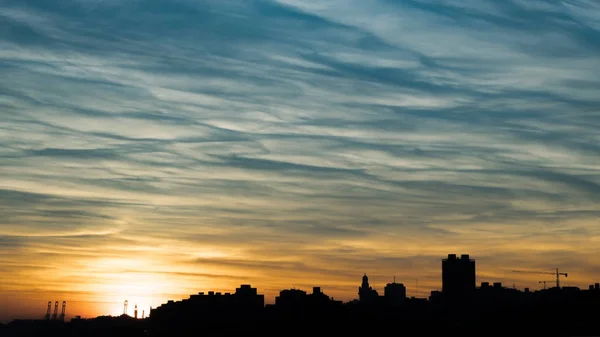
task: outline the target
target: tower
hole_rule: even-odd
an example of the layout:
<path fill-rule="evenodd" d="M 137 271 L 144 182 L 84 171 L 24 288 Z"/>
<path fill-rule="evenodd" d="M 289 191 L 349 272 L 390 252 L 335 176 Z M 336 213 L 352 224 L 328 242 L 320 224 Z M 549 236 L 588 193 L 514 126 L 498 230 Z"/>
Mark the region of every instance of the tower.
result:
<path fill-rule="evenodd" d="M 389 283 L 385 286 L 384 291 L 384 296 L 387 304 L 394 306 L 398 306 L 404 304 L 406 297 L 406 288 L 404 284 L 400 283 L 396 283 L 394 279 L 394 283 Z"/>
<path fill-rule="evenodd" d="M 370 288 L 369 284 L 368 277 L 365 272 L 365 274 L 362 278 L 362 288 Z"/>
<path fill-rule="evenodd" d="M 362 283 L 358 290 L 359 299 L 362 301 L 365 296 L 365 294 L 369 292 L 372 289 L 369 284 L 368 277 L 365 272 L 365 274 L 362 278 Z"/>
<path fill-rule="evenodd" d="M 134 318 L 137 319 L 138 317 L 138 310 L 137 305 L 136 303 L 134 310 Z"/>
<path fill-rule="evenodd" d="M 124 310 L 123 315 L 127 315 L 128 304 L 128 300 L 125 300 L 124 303 Z"/>
<path fill-rule="evenodd" d="M 475 260 L 470 258 L 468 254 L 462 254 L 459 259 L 455 254 L 449 254 L 447 259 L 442 259 L 442 292 L 444 296 L 450 299 L 463 299 L 471 297 L 476 288 L 476 273 Z"/>
<path fill-rule="evenodd" d="M 358 293 L 360 302 L 365 303 L 370 303 L 374 302 L 378 294 L 369 284 L 368 275 L 367 277 L 366 272 L 362 278 L 362 282 L 361 286 L 358 290 Z"/>

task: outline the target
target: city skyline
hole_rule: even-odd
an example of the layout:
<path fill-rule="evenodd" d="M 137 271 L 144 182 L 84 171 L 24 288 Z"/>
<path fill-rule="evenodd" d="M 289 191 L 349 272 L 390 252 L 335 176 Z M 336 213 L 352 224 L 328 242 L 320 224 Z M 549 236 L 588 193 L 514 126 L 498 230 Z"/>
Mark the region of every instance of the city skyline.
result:
<path fill-rule="evenodd" d="M 358 276 L 354 282 L 354 295 L 342 292 L 340 297 L 330 296 L 334 294 L 339 294 L 340 286 L 330 285 L 326 292 L 330 299 L 344 303 L 349 303 L 354 301 L 369 302 L 368 298 L 372 295 L 383 298 L 388 296 L 386 288 L 391 285 L 402 285 L 405 298 L 420 299 L 428 301 L 437 294 L 446 293 L 456 293 L 457 281 L 459 289 L 461 283 L 473 289 L 491 286 L 498 286 L 508 289 L 514 289 L 521 292 L 535 292 L 559 287 L 564 288 L 576 287 L 584 291 L 590 286 L 598 288 L 598 283 L 591 280 L 583 286 L 577 286 L 567 281 L 568 273 L 560 272 L 560 276 L 556 274 L 560 270 L 512 270 L 511 273 L 525 273 L 536 279 L 545 279 L 534 283 L 538 286 L 531 288 L 527 286 L 517 287 L 515 283 L 506 283 L 501 280 L 489 280 L 477 275 L 476 260 L 468 254 L 450 254 L 440 260 L 440 287 L 432 289 L 419 289 L 418 278 L 415 279 L 415 284 L 411 295 L 411 287 L 395 277 L 380 284 L 375 282 L 365 273 L 360 277 L 362 284 L 358 287 Z M 127 315 L 136 319 L 149 318 L 152 311 L 158 307 L 164 306 L 173 301 L 177 302 L 187 299 L 191 296 L 226 295 L 234 294 L 233 288 L 199 289 L 194 293 L 188 294 L 179 294 L 172 298 L 158 300 L 150 305 L 139 305 L 138 300 L 152 296 L 152 294 L 146 294 L 131 301 L 127 299 L 118 303 L 111 303 L 109 312 L 102 312 L 90 315 L 83 315 L 74 311 L 70 307 L 65 316 L 66 301 L 51 300 L 47 302 L 45 320 L 57 320 L 59 312 L 62 321 L 69 321 L 77 316 L 85 319 L 103 316 L 114 316 Z M 275 290 L 268 290 L 266 295 L 257 288 L 253 288 L 263 296 L 264 305 L 274 305 L 284 290 L 298 290 L 308 294 L 309 289 L 322 291 L 323 286 L 316 284 L 303 284 L 299 286 L 293 285 Z M 460 273 L 472 274 L 466 279 L 457 276 L 449 270 L 456 269 L 456 265 L 447 265 L 453 262 L 466 262 L 471 264 L 470 271 L 461 269 Z M 27 319 L 42 320 L 40 315 L 22 317 L 14 317 L 0 321 L 0 323 L 8 323 L 14 320 Z M 457 290 L 459 298 L 466 296 L 463 291 Z M 250 283 L 240 284 L 241 288 L 253 286 Z M 450 287 L 445 289 L 442 284 L 446 284 Z M 75 310 L 82 309 L 76 305 Z M 560 277 L 560 285 L 557 283 Z M 367 294 L 361 293 L 366 290 Z"/>
<path fill-rule="evenodd" d="M 78 316 L 67 322 L 64 316 L 66 301 L 62 306 L 62 313 L 58 316 L 59 302 L 55 302 L 54 313 L 52 315 L 52 301 L 48 303 L 45 319 L 15 320 L 6 325 L 0 323 L 0 333 L 9 336 L 33 335 L 60 336 L 67 334 L 77 336 L 188 336 L 216 333 L 228 337 L 244 333 L 279 336 L 288 324 L 293 324 L 295 333 L 315 331 L 348 334 L 363 330 L 375 333 L 401 327 L 404 331 L 421 332 L 430 334 L 452 333 L 464 336 L 480 336 L 481 330 L 497 324 L 495 332 L 509 333 L 517 329 L 547 336 L 588 336 L 597 334 L 600 297 L 600 283 L 590 284 L 587 289 L 559 286 L 559 276 L 566 278 L 568 274 L 555 270 L 556 286 L 532 292 L 528 287 L 522 291 L 504 286 L 500 283 L 481 282 L 480 286 L 476 286 L 476 261 L 466 254 L 450 254 L 442 260 L 442 291 L 432 291 L 429 299 L 407 297 L 405 285 L 394 281 L 386 285 L 382 295 L 370 285 L 368 276 L 364 273 L 358 292 L 359 298 L 348 302 L 339 301 L 331 297 L 320 287 L 313 287 L 311 292 L 295 288 L 283 289 L 275 299 L 275 304 L 266 304 L 264 294 L 250 284 L 243 284 L 229 292 L 200 292 L 180 300 L 172 300 L 150 309 L 148 316 L 135 305 L 133 316 L 128 311 L 128 301 L 124 301 L 124 310 L 120 315 L 85 318 Z"/>
<path fill-rule="evenodd" d="M 242 0 L 7 0 L 0 2 L 0 252 L 0 320 L 43 315 L 48 301 L 67 301 L 68 311 L 85 317 L 121 313 L 124 299 L 146 308 L 205 289 L 225 292 L 247 281 L 272 300 L 281 288 L 320 286 L 333 297 L 349 301 L 356 292 L 356 279 L 367 273 L 378 292 L 395 276 L 413 296 L 417 287 L 426 291 L 441 288 L 439 259 L 449 252 L 466 253 L 478 260 L 478 280 L 539 289 L 544 278 L 511 270 L 566 271 L 565 285 L 584 287 L 600 278 L 600 98 L 596 92 L 600 84 L 600 2 L 581 0 L 558 1 L 426 0 Z"/>

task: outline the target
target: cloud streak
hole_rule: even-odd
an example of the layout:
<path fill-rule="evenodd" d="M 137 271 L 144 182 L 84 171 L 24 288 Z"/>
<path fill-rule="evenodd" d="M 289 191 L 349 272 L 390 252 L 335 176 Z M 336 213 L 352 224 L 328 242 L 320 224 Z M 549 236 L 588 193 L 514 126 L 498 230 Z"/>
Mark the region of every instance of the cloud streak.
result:
<path fill-rule="evenodd" d="M 69 297 L 83 316 L 118 309 L 126 296 L 150 307 L 170 298 L 213 289 L 231 292 L 243 278 L 272 297 L 281 287 L 321 285 L 337 298 L 354 299 L 358 279 L 367 271 L 379 287 L 394 275 L 411 287 L 417 276 L 423 290 L 440 288 L 439 259 L 449 253 L 470 253 L 478 260 L 481 277 L 537 288 L 537 280 L 509 273 L 513 269 L 568 268 L 572 284 L 584 286 L 600 276 L 598 249 L 600 122 L 599 80 L 600 5 L 590 1 L 400 1 L 292 1 L 160 1 L 4 1 L 0 7 L 0 144 L 0 244 L 1 294 L 9 294 L 12 307 L 24 298 L 37 298 L 41 302 L 0 316 L 41 313 L 49 296 Z"/>

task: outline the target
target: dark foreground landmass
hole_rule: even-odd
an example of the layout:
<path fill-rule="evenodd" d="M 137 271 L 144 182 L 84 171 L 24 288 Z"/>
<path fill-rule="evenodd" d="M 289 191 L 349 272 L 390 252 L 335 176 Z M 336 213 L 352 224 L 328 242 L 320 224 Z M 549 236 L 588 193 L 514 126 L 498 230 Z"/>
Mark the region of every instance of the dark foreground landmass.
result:
<path fill-rule="evenodd" d="M 137 319 L 127 316 L 113 317 L 107 316 L 90 319 L 73 320 L 67 323 L 52 321 L 15 321 L 5 326 L 0 326 L 0 335 L 5 336 L 60 336 L 64 337 L 97 336 L 129 337 L 146 336 L 164 337 L 203 336 L 215 337 L 220 336 L 303 336 L 311 335 L 320 336 L 381 336 L 385 335 L 402 336 L 437 336 L 441 335 L 474 336 L 600 336 L 600 324 L 596 310 L 588 311 L 589 315 L 578 312 L 578 316 L 544 310 L 537 313 L 526 313 L 517 311 L 500 316 L 496 313 L 469 314 L 456 312 L 443 316 L 417 317 L 405 312 L 381 313 L 359 311 L 340 313 L 329 315 L 325 313 L 266 313 L 244 317 L 198 317 L 194 320 L 184 319 L 161 322 L 150 319 Z"/>

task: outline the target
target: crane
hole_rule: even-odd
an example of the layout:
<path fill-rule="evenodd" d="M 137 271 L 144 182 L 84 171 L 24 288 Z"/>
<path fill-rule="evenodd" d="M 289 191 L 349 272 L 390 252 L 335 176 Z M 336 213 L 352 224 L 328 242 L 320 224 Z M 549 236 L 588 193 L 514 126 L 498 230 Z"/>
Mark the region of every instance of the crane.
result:
<path fill-rule="evenodd" d="M 49 301 L 47 306 L 47 310 L 46 317 L 45 315 L 46 320 L 50 320 L 51 317 L 52 303 L 53 302 Z"/>
<path fill-rule="evenodd" d="M 56 320 L 58 315 L 58 310 L 59 302 L 57 301 L 55 302 L 54 311 L 52 316 L 52 320 Z"/>
<path fill-rule="evenodd" d="M 546 284 L 548 282 L 555 282 L 555 280 L 551 280 L 549 281 L 540 281 L 537 283 L 542 284 L 543 282 L 543 286 L 544 288 L 542 289 L 547 289 Z"/>
<path fill-rule="evenodd" d="M 524 273 L 538 274 L 555 275 L 556 279 L 556 287 L 560 289 L 560 276 L 568 277 L 568 273 L 561 273 L 558 268 L 555 268 L 555 272 L 532 271 L 514 270 L 513 271 L 513 272 Z"/>
<path fill-rule="evenodd" d="M 62 304 L 62 308 L 60 316 L 60 320 L 64 322 L 66 313 L 66 301 L 63 301 Z"/>

